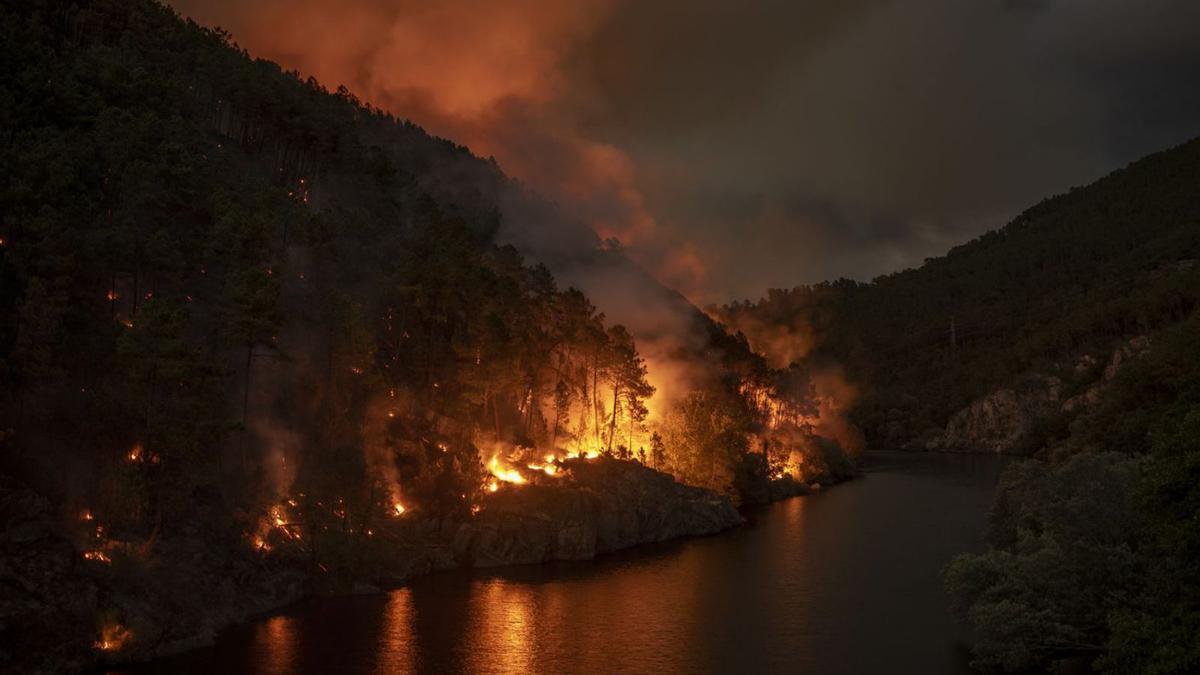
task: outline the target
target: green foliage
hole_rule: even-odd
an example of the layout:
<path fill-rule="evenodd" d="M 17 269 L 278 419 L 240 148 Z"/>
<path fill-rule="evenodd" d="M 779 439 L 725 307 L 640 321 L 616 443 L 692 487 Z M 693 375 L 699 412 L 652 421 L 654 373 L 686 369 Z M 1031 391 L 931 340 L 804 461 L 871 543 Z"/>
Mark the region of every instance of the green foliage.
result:
<path fill-rule="evenodd" d="M 1200 404 L 1200 315 L 1195 315 L 1178 326 L 1154 336 L 1152 349 L 1118 371 L 1101 401 L 1074 423 L 1070 444 L 1071 448 L 1093 447 L 1116 451 L 1143 453 L 1150 451 L 1154 435 L 1161 432 L 1164 422 L 1176 423 L 1193 407 Z"/>
<path fill-rule="evenodd" d="M 1008 670 L 1045 667 L 1056 658 L 1081 658 L 1108 672 L 1178 673 L 1200 668 L 1200 442 L 1200 401 L 1195 397 L 1200 368 L 1195 349 L 1200 342 L 1200 324 L 1195 317 L 1154 337 L 1150 351 L 1120 369 L 1091 413 L 1077 421 L 1070 436 L 1049 462 L 1025 462 L 1013 465 L 1004 476 L 990 515 L 989 552 L 959 556 L 946 571 L 947 590 L 976 632 L 975 654 L 980 663 Z"/>
<path fill-rule="evenodd" d="M 958 608 L 976 629 L 974 652 L 978 665 L 1011 671 L 1037 667 L 1056 659 L 1076 655 L 1092 656 L 1102 651 L 1107 633 L 1107 616 L 1111 608 L 1129 600 L 1142 570 L 1141 561 L 1136 555 L 1136 534 L 1142 523 L 1134 510 L 1129 488 L 1137 474 L 1137 462 L 1123 455 L 1087 453 L 1075 456 L 1058 466 L 1048 468 L 1029 462 L 1012 466 L 998 496 L 990 540 L 1008 544 L 982 554 L 966 554 L 956 559 L 946 571 L 946 585 Z"/>
<path fill-rule="evenodd" d="M 1138 486 L 1138 497 L 1148 518 L 1145 548 L 1149 567 L 1141 593 L 1134 602 L 1114 610 L 1109 652 L 1101 662 L 1105 670 L 1116 672 L 1175 673 L 1200 670 L 1200 405 L 1192 404 L 1176 421 L 1163 424 L 1156 432 L 1145 476 Z"/>

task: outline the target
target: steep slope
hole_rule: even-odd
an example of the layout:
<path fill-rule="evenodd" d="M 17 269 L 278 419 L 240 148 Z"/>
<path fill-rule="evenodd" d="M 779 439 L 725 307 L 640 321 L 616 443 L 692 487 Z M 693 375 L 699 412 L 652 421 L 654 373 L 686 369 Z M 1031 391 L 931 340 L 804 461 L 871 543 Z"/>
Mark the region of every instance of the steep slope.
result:
<path fill-rule="evenodd" d="M 576 557 L 651 540 L 716 531 L 741 522 L 733 503 L 788 495 L 854 473 L 841 451 L 805 427 L 765 448 L 749 441 L 770 428 L 763 405 L 813 408 L 807 388 L 769 389 L 782 374 L 583 227 L 505 177 L 495 164 L 338 91 L 248 56 L 220 32 L 190 24 L 152 0 L 16 0 L 0 7 L 0 441 L 0 555 L 0 670 L 74 670 L 194 645 L 225 624 L 318 588 L 342 588 L 447 566 Z M 621 291 L 600 302 L 638 298 L 606 318 L 583 292 L 562 286 L 548 267 L 525 258 L 510 242 L 520 243 L 585 290 Z M 458 531 L 462 556 L 447 557 Z M 536 552 L 512 544 L 543 541 Z M 548 528 L 542 507 L 558 515 Z"/>

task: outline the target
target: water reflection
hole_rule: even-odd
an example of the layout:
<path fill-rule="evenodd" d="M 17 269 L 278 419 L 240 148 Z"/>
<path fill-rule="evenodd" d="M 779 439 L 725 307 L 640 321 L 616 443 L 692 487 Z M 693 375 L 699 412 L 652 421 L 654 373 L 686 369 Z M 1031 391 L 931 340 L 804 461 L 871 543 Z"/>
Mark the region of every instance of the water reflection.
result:
<path fill-rule="evenodd" d="M 533 592 L 528 588 L 506 583 L 502 580 L 494 579 L 472 587 L 471 612 L 473 619 L 468 634 L 470 640 L 468 670 L 477 673 L 514 674 L 533 672 L 535 651 L 538 646 L 539 635 L 534 623 L 535 610 Z"/>
<path fill-rule="evenodd" d="M 956 643 L 958 629 L 946 613 L 939 572 L 954 552 L 979 545 L 984 516 L 1001 462 L 990 458 L 898 456 L 873 464 L 866 478 L 812 497 L 787 501 L 759 512 L 749 526 L 721 535 L 607 556 L 597 561 L 439 574 L 416 579 L 407 587 L 381 596 L 317 599 L 250 627 L 236 628 L 221 636 L 215 647 L 144 667 L 141 673 L 314 674 L 468 673 L 472 674 L 665 672 L 967 673 L 966 659 Z"/>
<path fill-rule="evenodd" d="M 266 675 L 285 675 L 296 672 L 297 633 L 293 618 L 286 616 L 274 616 L 262 623 L 256 632 L 256 641 L 264 646 L 262 653 L 263 660 L 259 670 Z"/>
<path fill-rule="evenodd" d="M 379 653 L 376 670 L 377 675 L 414 672 L 417 664 L 417 651 L 416 636 L 412 619 L 414 613 L 411 590 L 405 588 L 389 593 L 379 633 L 378 648 Z"/>

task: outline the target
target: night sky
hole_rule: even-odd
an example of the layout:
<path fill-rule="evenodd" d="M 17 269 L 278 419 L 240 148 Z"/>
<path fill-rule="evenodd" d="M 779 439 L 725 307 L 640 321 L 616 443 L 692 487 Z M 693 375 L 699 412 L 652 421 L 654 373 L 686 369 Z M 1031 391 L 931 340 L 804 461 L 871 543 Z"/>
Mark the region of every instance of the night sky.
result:
<path fill-rule="evenodd" d="M 843 276 L 861 279 L 912 266 L 1005 221 L 1044 197 L 1090 181 L 1127 162 L 1200 134 L 1200 4 L 1192 0 L 850 0 L 734 2 L 715 0 L 645 2 L 606 0 L 503 1 L 318 0 L 172 0 L 174 7 L 203 24 L 224 26 L 249 52 L 318 78 L 331 88 L 342 82 L 366 100 L 466 145 L 585 217 L 604 236 L 616 236 L 655 275 L 701 302 L 760 296 L 764 290 Z"/>

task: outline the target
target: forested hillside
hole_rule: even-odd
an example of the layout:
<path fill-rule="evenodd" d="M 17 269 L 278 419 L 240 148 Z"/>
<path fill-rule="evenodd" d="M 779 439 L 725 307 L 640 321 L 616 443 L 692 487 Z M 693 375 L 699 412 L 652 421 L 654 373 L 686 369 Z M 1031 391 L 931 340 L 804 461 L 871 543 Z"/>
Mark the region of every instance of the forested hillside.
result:
<path fill-rule="evenodd" d="M 946 571 L 946 583 L 955 607 L 974 629 L 976 664 L 1005 672 L 1097 670 L 1118 673 L 1185 673 L 1200 669 L 1200 490 L 1200 264 L 1200 139 L 1134 163 L 1093 184 L 1043 202 L 1008 224 L 921 266 L 864 284 L 846 281 L 772 292 L 759 302 L 733 304 L 715 312 L 764 350 L 790 344 L 790 358 L 842 363 L 863 394 L 854 413 L 876 445 L 926 449 L 959 410 L 980 399 L 963 424 L 995 418 L 1002 434 L 1023 420 L 996 412 L 1006 405 L 1034 419 L 1030 432 L 1004 451 L 1033 454 L 1036 459 L 1014 462 L 1003 477 L 987 526 L 988 551 L 959 556 Z M 999 388 L 1009 391 L 1008 399 L 988 395 Z"/>
<path fill-rule="evenodd" d="M 238 463 L 237 479 L 253 490 L 263 457 L 294 445 L 307 456 L 288 468 L 303 477 L 324 455 L 340 471 L 362 474 L 360 446 L 381 444 L 397 452 L 401 476 L 420 485 L 453 463 L 454 496 L 484 480 L 473 472 L 481 433 L 488 444 L 631 455 L 719 489 L 729 489 L 747 444 L 702 440 L 689 450 L 665 445 L 645 426 L 652 389 L 629 332 L 604 325 L 602 316 L 579 291 L 560 289 L 545 268 L 527 265 L 515 250 L 494 244 L 504 200 L 533 200 L 485 160 L 357 100 L 243 54 L 222 33 L 189 25 L 154 3 L 115 1 L 77 4 L 29 1 L 6 8 L 6 111 L 4 288 L 5 418 L 10 464 L 33 476 L 49 465 L 65 468 L 47 488 L 83 500 L 95 474 L 140 444 L 161 463 L 154 470 L 183 482 L 184 493 Z M 762 421 L 743 384 L 773 385 L 776 378 L 756 355 L 695 313 L 700 340 L 681 340 L 680 360 L 715 361 L 696 395 L 719 407 L 725 421 L 710 432 L 733 440 Z M 436 497 L 413 487 L 406 498 L 429 506 Z M 620 259 L 619 253 L 597 249 L 589 256 Z M 369 429 L 388 437 L 368 442 Z M 808 407 L 802 387 L 796 405 Z M 276 437 L 282 420 L 288 441 Z"/>
<path fill-rule="evenodd" d="M 760 356 L 562 213 L 504 176 L 497 165 L 354 97 L 245 54 L 221 31 L 199 27 L 152 0 L 17 0 L 0 9 L 0 355 L 0 507 L 8 525 L 41 532 L 35 546 L 3 538 L 14 565 L 0 599 L 1 665 L 115 654 L 128 642 L 142 655 L 255 608 L 237 598 L 269 586 L 265 607 L 289 597 L 278 589 L 291 570 L 346 582 L 403 563 L 405 571 L 472 562 L 479 553 L 459 525 L 486 522 L 490 532 L 519 505 L 522 485 L 556 508 L 583 508 L 550 489 L 559 483 L 598 497 L 579 481 L 623 475 L 672 500 L 638 507 L 658 520 L 648 539 L 725 528 L 738 517 L 723 497 L 640 476 L 658 474 L 614 459 L 645 465 L 736 500 L 763 501 L 785 480 L 787 493 L 854 473 L 840 447 L 821 435 L 819 401 L 805 376 L 770 368 Z M 557 253 L 603 267 L 674 313 L 678 336 L 614 324 L 586 297 L 497 237 L 532 230 L 521 217 L 571 233 L 571 246 Z M 655 357 L 692 372 L 668 396 L 657 396 L 654 369 L 637 347 L 643 338 L 656 340 Z M 566 552 L 503 551 L 486 559 L 525 561 L 617 546 L 603 539 Z M 216 580 L 235 584 L 209 605 L 175 594 Z M 446 559 L 447 538 L 464 547 L 464 560 Z M 530 534 L 512 527 L 504 533 L 529 546 Z M 579 463 L 602 457 L 600 468 L 585 473 Z M 670 512 L 679 499 L 699 503 Z"/>
<path fill-rule="evenodd" d="M 1007 224 L 920 266 L 863 283 L 843 280 L 785 290 L 773 289 L 760 301 L 735 303 L 715 310 L 714 315 L 747 335 L 756 349 L 771 351 L 775 342 L 805 345 L 803 361 L 840 363 L 863 393 L 853 414 L 875 445 L 901 446 L 943 427 L 954 412 L 999 386 L 1030 372 L 1061 375 L 1069 387 L 1092 379 L 1096 372 L 1074 373 L 1080 358 L 1090 354 L 1101 369 L 1117 343 L 1181 321 L 1195 309 L 1200 293 L 1200 203 L 1195 196 L 1200 167 L 1200 139 L 1141 160 L 1090 185 L 1044 201 Z"/>

